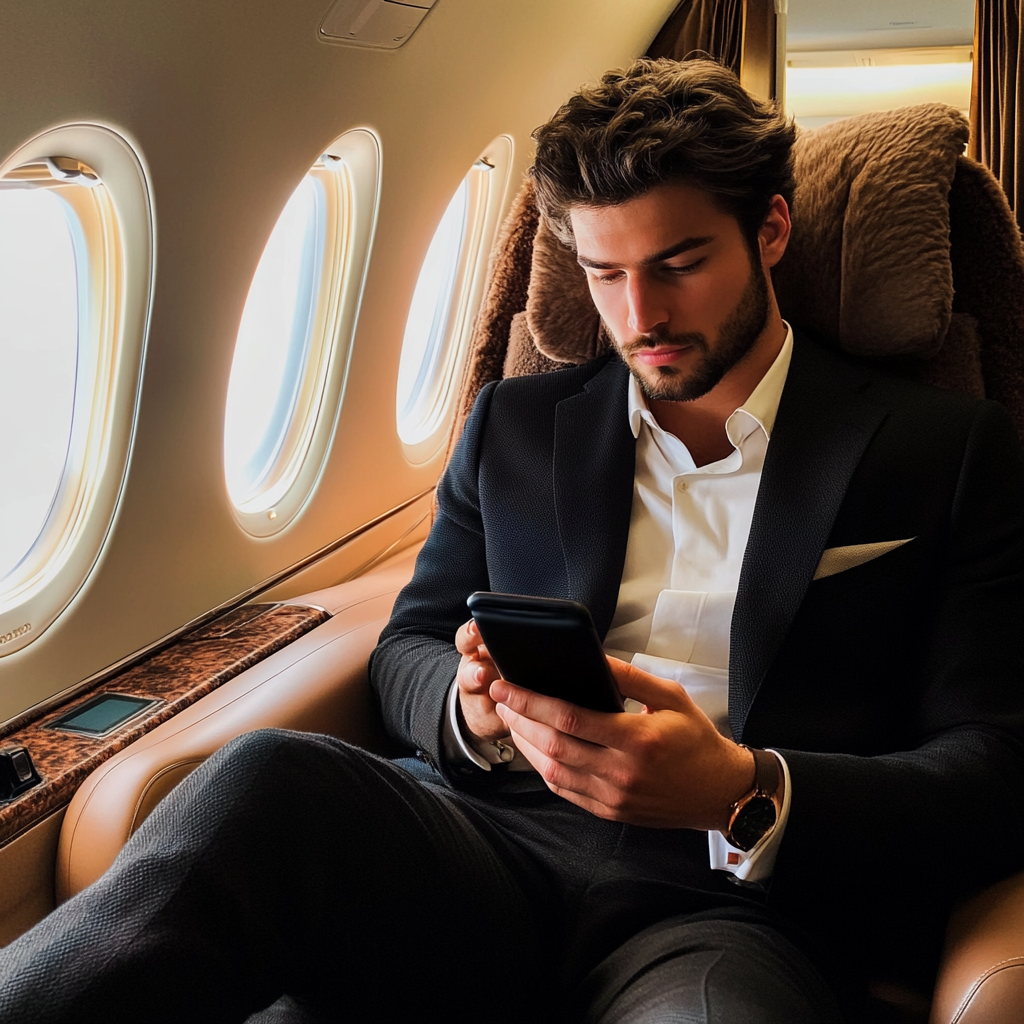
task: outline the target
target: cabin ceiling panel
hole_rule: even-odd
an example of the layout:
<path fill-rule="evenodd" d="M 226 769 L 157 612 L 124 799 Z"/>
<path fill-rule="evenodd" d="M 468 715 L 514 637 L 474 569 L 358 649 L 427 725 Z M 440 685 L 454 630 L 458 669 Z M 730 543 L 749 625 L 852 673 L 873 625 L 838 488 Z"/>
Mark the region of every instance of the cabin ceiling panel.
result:
<path fill-rule="evenodd" d="M 395 383 L 406 314 L 422 259 L 441 214 L 473 160 L 492 139 L 505 133 L 515 142 L 510 195 L 531 157 L 529 134 L 578 84 L 641 53 L 675 4 L 673 0 L 512 0 L 439 0 L 411 39 L 400 50 L 382 51 L 321 42 L 316 30 L 329 5 L 325 0 L 182 2 L 161 5 L 112 0 L 8 0 L 0 42 L 0 157 L 52 125 L 83 120 L 113 125 L 136 142 L 151 171 L 156 218 L 156 286 L 135 442 L 117 518 L 95 572 L 68 610 L 31 646 L 0 661 L 0 722 L 155 640 L 432 485 L 441 458 L 410 465 L 394 428 Z M 383 184 L 375 240 L 335 443 L 318 486 L 296 521 L 274 538 L 254 539 L 238 527 L 224 483 L 222 455 L 224 404 L 238 324 L 255 267 L 285 201 L 325 146 L 352 127 L 373 129 L 383 144 Z"/>
<path fill-rule="evenodd" d="M 856 0 L 788 0 L 787 47 L 790 51 L 839 50 L 968 45 L 973 42 L 975 0 Z"/>

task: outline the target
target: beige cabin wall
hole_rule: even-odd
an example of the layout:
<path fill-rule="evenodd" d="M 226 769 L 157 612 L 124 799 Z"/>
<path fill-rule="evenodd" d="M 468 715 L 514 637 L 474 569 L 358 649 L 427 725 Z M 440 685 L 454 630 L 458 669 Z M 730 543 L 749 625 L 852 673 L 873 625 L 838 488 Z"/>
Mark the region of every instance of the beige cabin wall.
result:
<path fill-rule="evenodd" d="M 118 512 L 97 566 L 67 611 L 26 649 L 0 659 L 0 723 L 154 641 L 432 487 L 440 470 L 442 451 L 421 465 L 410 464 L 395 431 L 395 382 L 405 318 L 421 262 L 441 213 L 475 157 L 494 137 L 505 133 L 515 141 L 509 196 L 531 158 L 530 133 L 576 86 L 644 51 L 675 0 L 508 0 L 440 0 L 408 43 L 394 52 L 323 43 L 316 34 L 329 0 L 297 0 L 291 3 L 187 0 L 161 5 L 102 0 L 86 5 L 65 0 L 7 3 L 0 43 L 0 159 L 48 127 L 80 120 L 108 124 L 136 143 L 151 175 L 156 217 L 156 285 L 134 442 Z M 253 539 L 238 526 L 225 489 L 221 461 L 225 396 L 237 326 L 255 266 L 284 202 L 320 152 L 343 131 L 360 126 L 372 129 L 382 141 L 383 173 L 379 219 L 336 437 L 319 483 L 297 520 L 273 538 Z"/>

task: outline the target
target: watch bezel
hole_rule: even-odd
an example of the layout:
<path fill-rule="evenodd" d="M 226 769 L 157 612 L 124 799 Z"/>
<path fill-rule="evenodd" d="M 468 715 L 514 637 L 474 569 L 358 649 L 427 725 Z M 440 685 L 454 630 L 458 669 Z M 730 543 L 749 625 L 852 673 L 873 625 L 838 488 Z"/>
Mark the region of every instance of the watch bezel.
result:
<path fill-rule="evenodd" d="M 758 792 L 743 801 L 733 814 L 726 838 L 731 845 L 744 852 L 749 852 L 774 828 L 778 820 L 778 810 L 773 799 L 762 792 Z"/>

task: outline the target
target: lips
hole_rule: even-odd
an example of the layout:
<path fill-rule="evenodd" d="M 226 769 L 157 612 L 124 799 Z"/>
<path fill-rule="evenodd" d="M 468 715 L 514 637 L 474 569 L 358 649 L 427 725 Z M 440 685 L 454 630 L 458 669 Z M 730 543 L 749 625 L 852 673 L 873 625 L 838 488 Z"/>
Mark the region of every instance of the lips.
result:
<path fill-rule="evenodd" d="M 681 347 L 642 349 L 634 353 L 634 358 L 643 365 L 655 367 L 664 365 L 674 362 L 682 355 L 690 351 L 692 346 L 681 346 Z"/>

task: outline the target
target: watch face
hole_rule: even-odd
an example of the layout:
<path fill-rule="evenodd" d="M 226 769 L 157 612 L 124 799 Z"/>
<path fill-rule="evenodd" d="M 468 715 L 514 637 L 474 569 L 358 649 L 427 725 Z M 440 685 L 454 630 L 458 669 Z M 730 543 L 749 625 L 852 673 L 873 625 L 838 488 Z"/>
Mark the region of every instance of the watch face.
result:
<path fill-rule="evenodd" d="M 737 813 L 729 833 L 728 840 L 731 844 L 745 852 L 753 848 L 775 824 L 777 815 L 774 802 L 768 797 L 754 796 Z"/>

